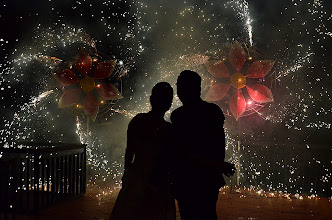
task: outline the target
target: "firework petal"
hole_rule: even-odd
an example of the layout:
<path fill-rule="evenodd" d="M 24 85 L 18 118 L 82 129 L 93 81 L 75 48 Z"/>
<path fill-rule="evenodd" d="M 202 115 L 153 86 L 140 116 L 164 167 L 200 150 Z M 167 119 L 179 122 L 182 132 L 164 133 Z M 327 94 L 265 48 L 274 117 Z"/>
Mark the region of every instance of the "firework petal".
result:
<path fill-rule="evenodd" d="M 210 74 L 215 77 L 220 78 L 230 77 L 230 75 L 229 71 L 227 67 L 223 62 L 217 61 L 208 61 L 206 64 L 207 69 Z"/>
<path fill-rule="evenodd" d="M 240 44 L 239 42 L 235 41 L 231 47 L 229 52 L 229 56 L 230 62 L 234 68 L 238 71 L 240 71 L 243 66 L 245 62 L 245 57 L 246 55 L 244 50 Z"/>
<path fill-rule="evenodd" d="M 116 60 L 107 60 L 109 61 L 105 61 L 98 63 L 94 71 L 94 74 L 93 78 L 98 79 L 105 79 L 109 77 L 114 70 L 116 64 Z"/>
<path fill-rule="evenodd" d="M 257 61 L 250 65 L 247 71 L 247 73 L 246 77 L 251 78 L 261 78 L 267 75 L 272 68 L 275 62 L 271 60 L 259 60 L 261 61 Z"/>
<path fill-rule="evenodd" d="M 217 101 L 223 99 L 226 95 L 229 89 L 230 85 L 231 84 L 221 83 L 219 84 L 214 84 L 210 89 L 206 95 L 205 98 L 206 101 Z"/>
<path fill-rule="evenodd" d="M 263 85 L 252 85 L 251 87 L 247 86 L 247 88 L 248 92 L 252 99 L 260 103 L 274 102 L 273 101 L 273 97 L 272 93 L 270 89 Z"/>
<path fill-rule="evenodd" d="M 68 69 L 65 69 L 61 71 L 54 74 L 54 77 L 64 86 L 76 84 L 79 80 L 72 70 Z"/>
<path fill-rule="evenodd" d="M 245 111 L 246 105 L 245 99 L 240 89 L 238 89 L 236 93 L 234 93 L 230 100 L 229 104 L 230 108 L 231 111 L 236 120 L 237 120 L 242 116 Z"/>
<path fill-rule="evenodd" d="M 71 89 L 65 90 L 60 98 L 58 105 L 59 108 L 64 108 L 69 107 L 75 104 L 79 101 L 81 93 L 81 89 L 77 88 L 78 89 Z"/>
<path fill-rule="evenodd" d="M 114 85 L 110 84 L 101 84 L 101 85 L 96 87 L 96 89 L 100 96 L 105 100 L 117 100 L 123 98 L 123 97 L 116 87 Z"/>
<path fill-rule="evenodd" d="M 93 94 L 89 93 L 88 92 L 84 101 L 84 111 L 86 115 L 91 116 L 89 117 L 93 120 L 91 121 L 95 121 L 97 114 L 99 110 L 99 103 L 98 101 Z"/>
<path fill-rule="evenodd" d="M 79 72 L 86 76 L 90 71 L 92 67 L 92 59 L 90 55 L 88 55 L 82 48 L 81 52 L 76 61 L 76 67 Z"/>

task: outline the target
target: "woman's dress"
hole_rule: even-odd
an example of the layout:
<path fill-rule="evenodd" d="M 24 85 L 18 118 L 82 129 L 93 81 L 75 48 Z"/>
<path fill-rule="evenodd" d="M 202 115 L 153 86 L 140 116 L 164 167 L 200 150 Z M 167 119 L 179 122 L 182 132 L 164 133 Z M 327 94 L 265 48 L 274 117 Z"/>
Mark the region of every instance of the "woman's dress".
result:
<path fill-rule="evenodd" d="M 168 156 L 167 143 L 170 133 L 170 124 L 160 117 L 152 112 L 139 114 L 133 118 L 128 127 L 127 146 L 126 152 L 130 151 L 134 152 L 134 161 L 125 171 L 122 180 L 122 186 L 112 212 L 110 220 L 175 220 L 175 202 L 170 192 L 170 185 L 168 175 Z"/>

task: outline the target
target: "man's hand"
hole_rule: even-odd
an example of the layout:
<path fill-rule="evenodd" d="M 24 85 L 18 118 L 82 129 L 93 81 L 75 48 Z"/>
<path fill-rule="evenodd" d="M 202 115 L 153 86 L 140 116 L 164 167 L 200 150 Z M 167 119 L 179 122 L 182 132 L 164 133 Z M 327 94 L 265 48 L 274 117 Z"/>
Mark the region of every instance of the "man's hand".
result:
<path fill-rule="evenodd" d="M 222 173 L 224 174 L 228 177 L 232 176 L 233 175 L 234 175 L 236 168 L 235 170 L 235 165 L 227 162 L 223 162 L 223 164 L 221 168 Z"/>
<path fill-rule="evenodd" d="M 195 164 L 200 167 L 205 167 L 211 170 L 212 170 L 220 171 L 228 177 L 234 175 L 236 169 L 234 164 L 218 160 L 213 160 L 209 159 L 193 154 L 192 154 L 190 158 L 192 163 Z"/>

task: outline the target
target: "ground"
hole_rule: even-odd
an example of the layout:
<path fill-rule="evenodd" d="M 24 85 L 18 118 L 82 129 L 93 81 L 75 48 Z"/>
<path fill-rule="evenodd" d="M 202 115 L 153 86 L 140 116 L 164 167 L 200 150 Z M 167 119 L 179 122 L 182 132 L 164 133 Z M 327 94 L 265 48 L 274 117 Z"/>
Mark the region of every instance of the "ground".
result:
<path fill-rule="evenodd" d="M 266 193 L 262 191 L 241 189 L 231 189 L 226 187 L 220 191 L 217 209 L 219 219 L 266 219 L 270 220 L 277 219 L 332 219 L 332 203 L 331 198 L 308 197 L 304 196 L 303 198 L 286 194 L 280 195 L 281 194 Z M 104 195 L 101 190 L 93 189 L 89 188 L 85 196 L 74 200 L 65 202 L 43 210 L 36 216 L 15 216 L 15 219 L 32 220 L 40 220 L 44 219 L 51 220 L 72 220 L 76 219 L 85 220 L 108 220 L 119 190 L 115 190 L 111 193 Z M 177 213 L 177 219 L 180 219 L 178 211 Z M 0 219 L 4 217 L 0 215 Z"/>

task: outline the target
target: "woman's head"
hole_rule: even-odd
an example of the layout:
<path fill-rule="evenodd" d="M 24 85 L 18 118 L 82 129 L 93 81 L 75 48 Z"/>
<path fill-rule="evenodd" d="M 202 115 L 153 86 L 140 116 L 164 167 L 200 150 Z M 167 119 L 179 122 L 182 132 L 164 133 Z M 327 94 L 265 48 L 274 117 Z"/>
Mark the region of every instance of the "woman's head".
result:
<path fill-rule="evenodd" d="M 150 97 L 150 101 L 152 108 L 152 110 L 161 112 L 165 112 L 169 110 L 171 106 L 173 98 L 173 90 L 170 84 L 166 82 L 159 82 L 153 87 L 152 92 Z"/>

